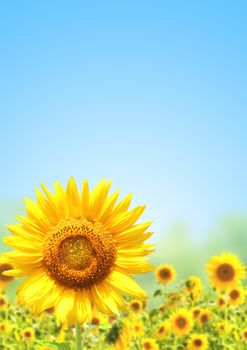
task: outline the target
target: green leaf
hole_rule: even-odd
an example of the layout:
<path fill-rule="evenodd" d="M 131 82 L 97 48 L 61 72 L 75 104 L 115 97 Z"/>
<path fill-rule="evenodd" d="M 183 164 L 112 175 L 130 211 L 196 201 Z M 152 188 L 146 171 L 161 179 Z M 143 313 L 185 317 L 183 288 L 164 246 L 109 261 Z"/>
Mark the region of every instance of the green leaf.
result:
<path fill-rule="evenodd" d="M 154 297 L 159 296 L 163 295 L 162 294 L 162 291 L 163 290 L 159 289 L 155 291 L 153 295 Z"/>
<path fill-rule="evenodd" d="M 106 330 L 111 328 L 111 325 L 107 323 L 104 323 L 100 324 L 98 328 L 102 330 Z"/>

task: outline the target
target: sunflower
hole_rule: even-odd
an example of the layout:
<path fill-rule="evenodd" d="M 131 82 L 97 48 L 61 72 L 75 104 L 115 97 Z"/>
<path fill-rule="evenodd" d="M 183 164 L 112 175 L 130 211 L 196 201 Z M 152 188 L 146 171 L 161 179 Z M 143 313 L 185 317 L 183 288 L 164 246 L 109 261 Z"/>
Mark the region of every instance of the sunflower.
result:
<path fill-rule="evenodd" d="M 134 320 L 133 321 L 131 324 L 131 329 L 133 336 L 137 338 L 137 337 L 141 337 L 143 335 L 144 331 L 144 326 L 142 321 Z"/>
<path fill-rule="evenodd" d="M 207 309 L 204 309 L 203 311 L 202 309 L 199 317 L 199 321 L 202 326 L 206 325 L 209 321 L 211 319 L 212 315 L 211 311 Z"/>
<path fill-rule="evenodd" d="M 179 336 L 181 336 L 189 333 L 193 325 L 193 319 L 191 313 L 185 309 L 181 309 L 183 308 L 176 310 L 170 317 L 169 322 L 170 320 L 170 328 L 172 332 Z"/>
<path fill-rule="evenodd" d="M 157 281 L 162 284 L 166 285 L 172 282 L 176 277 L 176 272 L 172 265 L 168 264 L 166 264 L 159 266 L 155 271 L 155 276 Z"/>
<path fill-rule="evenodd" d="M 232 330 L 232 326 L 230 322 L 226 321 L 222 321 L 217 324 L 217 329 L 220 334 L 225 335 L 225 336 L 230 334 Z"/>
<path fill-rule="evenodd" d="M 13 268 L 13 265 L 10 264 L 9 260 L 5 255 L 1 255 L 0 258 L 0 292 L 3 291 L 14 278 L 13 276 L 9 276 L 3 275 L 3 272 L 14 269 Z"/>
<path fill-rule="evenodd" d="M 234 288 L 230 290 L 229 289 L 228 296 L 228 303 L 233 307 L 235 307 L 244 303 L 245 299 L 246 292 L 245 291 L 243 287 L 239 286 L 239 287 Z"/>
<path fill-rule="evenodd" d="M 152 236 L 151 232 L 145 232 L 151 223 L 135 224 L 146 207 L 140 206 L 128 211 L 131 200 L 131 193 L 116 205 L 119 190 L 108 196 L 110 182 L 100 181 L 90 193 L 88 184 L 85 180 L 80 194 L 78 190 L 75 181 L 72 177 L 65 191 L 59 183 L 55 183 L 54 195 L 42 184 L 44 194 L 37 190 L 37 203 L 26 198 L 26 205 L 27 217 L 18 217 L 21 223 L 7 227 L 14 236 L 5 238 L 5 243 L 17 250 L 7 254 L 14 269 L 4 273 L 9 276 L 28 276 L 16 291 L 20 300 L 31 307 L 33 312 L 40 313 L 49 308 L 54 306 L 58 325 L 66 321 L 68 325 L 72 325 L 75 321 L 81 324 L 86 320 L 90 320 L 93 312 L 97 310 L 109 316 L 118 312 L 125 304 L 119 292 L 125 293 L 137 297 L 144 297 L 145 293 L 130 274 L 137 274 L 152 271 L 152 267 L 146 260 L 146 256 L 153 251 L 150 244 L 144 244 L 145 240 Z"/>
<path fill-rule="evenodd" d="M 129 307 L 132 312 L 137 313 L 141 312 L 143 307 L 143 302 L 137 299 L 132 300 L 129 304 Z"/>
<path fill-rule="evenodd" d="M 221 255 L 212 257 L 208 264 L 206 268 L 209 275 L 209 279 L 213 286 L 217 290 L 224 290 L 235 287 L 240 284 L 241 280 L 245 277 L 245 266 L 241 263 L 239 259 L 236 255 L 229 253 L 222 253 Z"/>
<path fill-rule="evenodd" d="M 227 305 L 225 296 L 222 295 L 218 297 L 216 301 L 217 307 L 220 309 L 224 309 L 226 306 Z"/>
<path fill-rule="evenodd" d="M 25 328 L 22 332 L 22 336 L 25 340 L 30 341 L 34 339 L 35 337 L 35 333 L 33 328 L 32 327 L 29 327 Z"/>
<path fill-rule="evenodd" d="M 190 295 L 191 299 L 195 301 L 197 301 L 200 299 L 203 289 L 202 284 L 200 278 L 199 278 L 195 276 L 190 276 L 186 282 L 185 283 L 183 289 L 186 294 Z"/>
<path fill-rule="evenodd" d="M 142 349 L 145 350 L 157 350 L 159 349 L 159 345 L 156 343 L 155 339 L 151 338 L 144 338 L 142 342 Z"/>
<path fill-rule="evenodd" d="M 7 300 L 5 296 L 4 295 L 0 295 L 0 310 L 5 308 L 7 304 Z"/>
<path fill-rule="evenodd" d="M 164 321 L 161 325 L 160 324 L 156 330 L 156 339 L 161 340 L 165 339 L 165 338 L 168 334 L 170 330 L 170 323 L 169 325 L 168 321 Z"/>
<path fill-rule="evenodd" d="M 191 334 L 191 335 L 188 342 L 188 350 L 204 350 L 208 349 L 208 339 L 206 335 L 202 334 Z"/>
<path fill-rule="evenodd" d="M 245 329 L 242 329 L 241 333 L 242 337 L 246 342 L 247 340 L 247 327 L 243 328 Z"/>
<path fill-rule="evenodd" d="M 198 320 L 201 313 L 201 308 L 197 307 L 194 307 L 192 310 L 193 319 L 196 320 Z"/>

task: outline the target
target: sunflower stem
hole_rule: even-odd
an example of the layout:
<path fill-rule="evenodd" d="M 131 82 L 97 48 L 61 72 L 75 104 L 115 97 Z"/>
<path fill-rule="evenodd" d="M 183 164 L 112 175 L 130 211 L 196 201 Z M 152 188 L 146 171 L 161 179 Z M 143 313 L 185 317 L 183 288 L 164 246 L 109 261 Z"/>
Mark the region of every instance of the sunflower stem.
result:
<path fill-rule="evenodd" d="M 76 322 L 75 325 L 76 331 L 75 346 L 75 350 L 83 350 L 84 340 L 84 338 L 82 343 L 82 330 L 80 325 Z"/>

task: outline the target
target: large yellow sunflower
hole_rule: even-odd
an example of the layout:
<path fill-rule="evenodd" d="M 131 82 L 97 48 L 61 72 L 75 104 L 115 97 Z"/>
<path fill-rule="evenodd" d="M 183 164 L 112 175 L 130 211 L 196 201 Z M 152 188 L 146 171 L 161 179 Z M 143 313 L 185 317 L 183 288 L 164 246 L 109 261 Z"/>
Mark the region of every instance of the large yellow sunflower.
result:
<path fill-rule="evenodd" d="M 245 276 L 245 266 L 241 263 L 239 259 L 236 255 L 229 253 L 222 253 L 221 255 L 212 257 L 206 267 L 209 274 L 209 279 L 216 290 L 224 290 L 236 287 L 241 281 Z"/>
<path fill-rule="evenodd" d="M 65 322 L 70 325 L 77 321 L 80 325 L 86 320 L 91 320 L 93 314 L 97 311 L 110 315 L 114 314 L 125 305 L 119 293 L 123 292 L 136 297 L 144 297 L 145 293 L 130 274 L 136 274 L 152 271 L 152 267 L 146 260 L 146 256 L 153 251 L 150 244 L 144 244 L 145 240 L 151 237 L 152 233 L 146 231 L 152 222 L 135 224 L 144 210 L 144 206 L 138 206 L 132 210 L 128 210 L 131 200 L 131 193 L 117 204 L 119 190 L 108 196 L 110 183 L 102 179 L 90 193 L 87 181 L 83 182 L 82 189 L 79 194 L 74 178 L 70 178 L 66 192 L 59 183 L 55 183 L 54 195 L 42 184 L 44 194 L 37 190 L 37 202 L 25 198 L 27 217 L 18 217 L 21 223 L 7 227 L 14 236 L 5 238 L 5 243 L 17 250 L 8 253 L 8 258 L 14 269 L 3 273 L 9 276 L 28 276 L 18 289 L 17 293 L 20 301 L 31 306 L 33 312 L 39 313 L 54 306 L 58 324 Z"/>

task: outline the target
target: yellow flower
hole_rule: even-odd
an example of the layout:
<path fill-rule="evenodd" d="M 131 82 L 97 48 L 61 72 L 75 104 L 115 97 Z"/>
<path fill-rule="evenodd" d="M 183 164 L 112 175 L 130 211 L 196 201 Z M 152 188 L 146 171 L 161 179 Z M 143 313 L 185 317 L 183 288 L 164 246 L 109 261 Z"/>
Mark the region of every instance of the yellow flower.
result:
<path fill-rule="evenodd" d="M 35 333 L 32 327 L 29 327 L 25 328 L 22 332 L 22 336 L 25 340 L 30 341 L 34 339 L 35 337 Z"/>
<path fill-rule="evenodd" d="M 5 308 L 7 304 L 7 301 L 5 296 L 4 295 L 0 295 L 0 310 Z"/>
<path fill-rule="evenodd" d="M 247 340 L 247 327 L 245 327 L 241 332 L 242 337 L 246 342 Z"/>
<path fill-rule="evenodd" d="M 228 301 L 231 306 L 235 307 L 239 305 L 244 303 L 245 299 L 246 292 L 245 291 L 243 288 L 244 287 L 239 286 L 239 287 L 234 288 L 230 290 L 229 289 L 228 296 Z"/>
<path fill-rule="evenodd" d="M 8 321 L 2 321 L 4 322 L 0 322 L 0 334 L 4 334 L 7 335 L 11 333 L 12 327 L 11 323 Z"/>
<path fill-rule="evenodd" d="M 206 309 L 203 310 L 202 309 L 199 317 L 200 324 L 203 326 L 208 323 L 212 316 L 212 314 L 210 310 Z"/>
<path fill-rule="evenodd" d="M 190 276 L 187 281 L 186 281 L 184 286 L 183 289 L 185 293 L 190 295 L 192 299 L 192 300 L 197 301 L 200 299 L 202 292 L 203 289 L 202 284 L 200 278 L 199 278 L 195 276 Z"/>
<path fill-rule="evenodd" d="M 3 275 L 3 272 L 14 269 L 13 268 L 13 267 L 10 263 L 8 259 L 5 255 L 1 255 L 0 258 L 0 292 L 4 290 L 5 290 L 8 285 L 8 284 L 15 278 L 11 276 L 7 276 Z"/>
<path fill-rule="evenodd" d="M 132 312 L 137 313 L 141 312 L 142 310 L 143 305 L 142 301 L 138 300 L 139 299 L 136 299 L 132 300 L 129 304 L 129 306 Z"/>
<path fill-rule="evenodd" d="M 192 310 L 193 319 L 196 320 L 198 320 L 200 316 L 201 312 L 201 309 L 198 307 L 194 307 Z"/>
<path fill-rule="evenodd" d="M 208 339 L 206 335 L 202 334 L 192 334 L 189 339 L 188 344 L 188 350 L 204 350 L 208 349 Z"/>
<path fill-rule="evenodd" d="M 222 253 L 221 255 L 212 257 L 207 265 L 207 271 L 209 275 L 209 279 L 213 286 L 217 290 L 225 290 L 230 288 L 234 288 L 239 285 L 241 281 L 245 276 L 245 268 L 242 264 L 237 256 L 233 254 L 229 253 Z"/>
<path fill-rule="evenodd" d="M 88 184 L 85 180 L 80 194 L 78 190 L 75 181 L 72 177 L 65 191 L 59 183 L 55 183 L 55 194 L 50 193 L 44 185 L 41 185 L 45 195 L 37 190 L 37 203 L 26 198 L 26 209 L 28 217 L 18 217 L 22 225 L 7 226 L 14 236 L 5 238 L 5 243 L 17 250 L 8 253 L 8 257 L 14 266 L 13 270 L 8 271 L 8 276 L 28 276 L 18 289 L 18 294 L 21 301 L 31 306 L 33 312 L 40 313 L 49 308 L 54 307 L 58 324 L 63 324 L 66 320 L 68 325 L 72 325 L 76 321 L 80 324 L 92 318 L 92 308 L 110 316 L 126 305 L 119 293 L 124 293 L 137 297 L 146 296 L 144 292 L 131 275 L 152 271 L 152 267 L 146 260 L 146 256 L 154 251 L 148 248 L 153 245 L 143 243 L 153 234 L 146 231 L 151 223 L 135 224 L 146 207 L 140 206 L 128 211 L 131 200 L 130 194 L 116 205 L 119 190 L 108 196 L 110 182 L 100 181 L 90 193 Z"/>
<path fill-rule="evenodd" d="M 223 321 L 217 324 L 217 329 L 220 334 L 225 335 L 229 335 L 232 329 L 232 328 L 231 324 L 227 321 Z"/>
<path fill-rule="evenodd" d="M 156 338 L 159 340 L 165 339 L 165 338 L 169 332 L 170 330 L 170 324 L 166 321 L 165 321 L 160 325 L 159 325 L 156 331 Z"/>
<path fill-rule="evenodd" d="M 134 320 L 131 324 L 131 331 L 134 337 L 140 337 L 142 336 L 144 332 L 144 328 L 143 323 L 142 321 Z"/>
<path fill-rule="evenodd" d="M 166 285 L 172 282 L 176 277 L 176 272 L 172 265 L 166 264 L 158 267 L 155 271 L 155 276 L 158 282 L 159 282 L 162 284 Z"/>
<path fill-rule="evenodd" d="M 142 342 L 142 349 L 145 350 L 157 350 L 159 349 L 159 345 L 156 343 L 155 339 L 149 338 L 144 338 Z"/>
<path fill-rule="evenodd" d="M 217 306 L 219 309 L 223 309 L 225 308 L 227 304 L 226 302 L 226 298 L 222 295 L 218 297 L 216 301 Z"/>
<path fill-rule="evenodd" d="M 193 321 L 191 313 L 185 309 L 181 309 L 183 308 L 176 310 L 170 317 L 169 322 L 170 320 L 170 328 L 172 332 L 179 336 L 181 336 L 189 333 L 193 325 Z"/>

